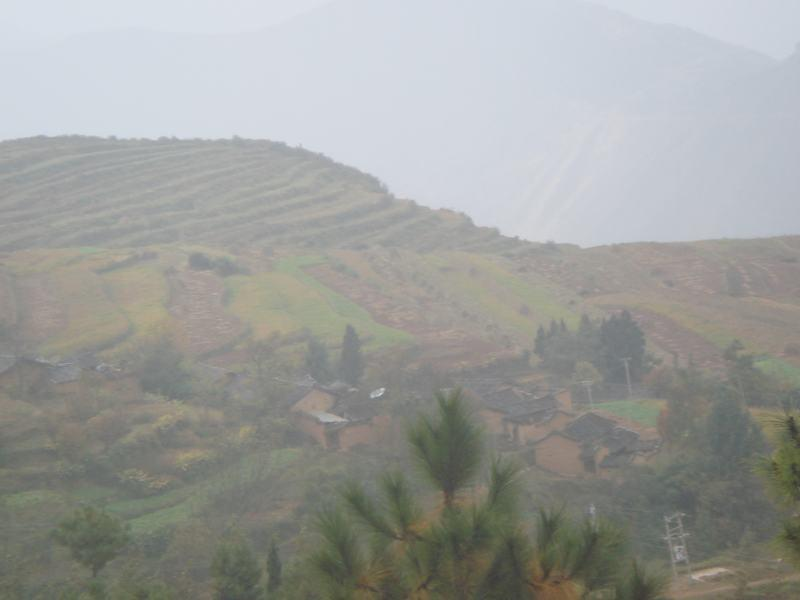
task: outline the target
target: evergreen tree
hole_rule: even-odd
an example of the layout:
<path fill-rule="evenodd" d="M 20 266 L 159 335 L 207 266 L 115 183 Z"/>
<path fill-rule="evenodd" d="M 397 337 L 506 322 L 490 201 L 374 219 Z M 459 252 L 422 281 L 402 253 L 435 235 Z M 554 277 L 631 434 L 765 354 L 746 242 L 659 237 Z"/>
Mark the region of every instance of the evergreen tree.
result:
<path fill-rule="evenodd" d="M 345 329 L 341 350 L 340 367 L 340 376 L 342 380 L 353 386 L 357 385 L 363 374 L 364 369 L 360 338 L 352 325 L 348 324 Z"/>
<path fill-rule="evenodd" d="M 116 557 L 130 541 L 129 529 L 119 520 L 102 511 L 97 510 L 91 507 L 85 507 L 75 511 L 72 516 L 64 519 L 51 534 L 56 542 L 66 547 L 75 561 L 92 570 L 92 577 L 96 578 L 105 565 Z"/>
<path fill-rule="evenodd" d="M 423 475 L 438 489 L 442 491 L 442 502 L 445 507 L 451 507 L 458 491 L 463 489 L 476 477 L 482 461 L 483 441 L 480 427 L 471 419 L 463 401 L 461 389 L 448 394 L 437 393 L 435 398 L 438 406 L 438 420 L 434 421 L 425 416 L 420 417 L 417 423 L 410 428 L 408 434 L 409 445 Z"/>
<path fill-rule="evenodd" d="M 644 334 L 627 310 L 623 310 L 619 315 L 613 315 L 607 320 L 602 323 L 600 331 L 600 361 L 607 381 L 622 383 L 626 381 L 625 367 L 621 359 L 629 358 L 630 377 L 634 381 L 639 381 L 644 373 L 646 365 L 645 356 L 646 344 Z"/>
<path fill-rule="evenodd" d="M 760 429 L 747 411 L 729 388 L 719 387 L 716 392 L 716 397 L 706 421 L 705 438 L 708 448 L 707 459 L 720 471 L 729 473 L 743 468 L 743 462 L 755 453 L 763 450 L 764 444 Z"/>
<path fill-rule="evenodd" d="M 550 327 L 549 325 L 548 337 L 552 339 L 558 335 L 560 331 L 560 329 L 559 325 L 555 320 L 551 320 Z"/>
<path fill-rule="evenodd" d="M 236 538 L 224 542 L 219 546 L 214 556 L 211 568 L 211 572 L 214 583 L 214 600 L 257 600 L 261 593 L 258 586 L 261 575 L 257 562 L 248 545 L 243 539 Z"/>
<path fill-rule="evenodd" d="M 320 340 L 315 337 L 310 337 L 307 344 L 307 349 L 305 357 L 305 363 L 309 373 L 313 379 L 321 383 L 329 382 L 333 378 L 327 348 Z"/>
<path fill-rule="evenodd" d="M 380 499 L 373 498 L 359 483 L 350 483 L 343 492 L 345 509 L 328 509 L 319 515 L 317 525 L 322 544 L 310 559 L 325 597 L 333 599 L 356 598 L 368 599 L 435 598 L 447 600 L 487 599 L 578 600 L 599 589 L 612 593 L 619 578 L 621 595 L 609 596 L 619 600 L 655 600 L 663 586 L 638 568 L 636 578 L 623 572 L 624 540 L 619 530 L 604 521 L 573 523 L 563 511 L 539 511 L 534 533 L 525 530 L 517 506 L 519 495 L 517 467 L 499 460 L 492 461 L 483 495 L 478 495 L 471 487 L 480 475 L 484 445 L 479 426 L 473 421 L 459 391 L 437 395 L 435 416 L 420 418 L 409 430 L 409 444 L 418 469 L 440 498 L 435 508 L 425 507 L 402 474 L 386 473 L 379 482 Z M 648 585 L 635 587 L 636 595 L 627 593 L 638 580 Z"/>
<path fill-rule="evenodd" d="M 267 558 L 267 590 L 269 594 L 274 594 L 280 588 L 282 581 L 282 566 L 277 545 L 273 539 L 270 546 Z"/>
<path fill-rule="evenodd" d="M 581 337 L 587 338 L 591 336 L 595 331 L 595 327 L 590 318 L 587 314 L 583 313 L 581 317 L 579 325 L 578 332 Z"/>
<path fill-rule="evenodd" d="M 541 324 L 537 330 L 534 345 L 534 352 L 539 358 L 543 358 L 546 349 L 547 339 L 547 335 L 543 326 Z"/>

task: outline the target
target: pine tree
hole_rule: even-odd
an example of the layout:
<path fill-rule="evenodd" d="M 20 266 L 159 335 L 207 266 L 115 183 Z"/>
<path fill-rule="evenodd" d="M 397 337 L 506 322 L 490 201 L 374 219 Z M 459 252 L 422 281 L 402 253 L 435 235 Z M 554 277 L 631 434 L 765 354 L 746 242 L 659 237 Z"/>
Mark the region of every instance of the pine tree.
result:
<path fill-rule="evenodd" d="M 340 376 L 342 380 L 353 386 L 357 385 L 363 374 L 364 369 L 360 338 L 352 325 L 348 324 L 345 329 L 342 345 L 340 363 Z"/>
<path fill-rule="evenodd" d="M 581 317 L 578 330 L 579 335 L 583 337 L 587 338 L 593 335 L 595 328 L 593 323 L 588 315 L 584 313 Z"/>
<path fill-rule="evenodd" d="M 547 335 L 543 326 L 540 325 L 537 330 L 536 336 L 534 344 L 534 352 L 539 358 L 543 358 L 546 350 L 547 339 Z"/>
<path fill-rule="evenodd" d="M 548 337 L 551 339 L 555 337 L 559 334 L 560 330 L 559 324 L 554 320 L 551 320 L 550 327 L 549 325 Z"/>
<path fill-rule="evenodd" d="M 771 456 L 763 458 L 757 467 L 775 498 L 792 512 L 792 516 L 785 520 L 778 536 L 778 542 L 796 566 L 800 568 L 800 485 L 800 414 L 787 412 L 782 418 L 775 420 L 772 426 L 775 448 Z"/>

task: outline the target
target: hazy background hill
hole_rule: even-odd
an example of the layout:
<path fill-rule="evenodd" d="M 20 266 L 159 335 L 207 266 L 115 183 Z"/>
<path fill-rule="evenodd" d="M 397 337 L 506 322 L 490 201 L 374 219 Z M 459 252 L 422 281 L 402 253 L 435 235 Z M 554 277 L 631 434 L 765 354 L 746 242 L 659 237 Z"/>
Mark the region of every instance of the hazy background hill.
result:
<path fill-rule="evenodd" d="M 496 225 L 508 233 L 589 244 L 640 239 L 664 240 L 791 233 L 799 214 L 800 173 L 794 166 L 800 131 L 797 56 L 782 62 L 675 27 L 652 25 L 588 3 L 567 0 L 511 1 L 499 5 L 480 0 L 406 1 L 338 0 L 294 20 L 258 33 L 214 36 L 129 31 L 79 35 L 45 50 L 0 54 L 7 92 L 0 100 L 0 111 L 16 116 L 0 125 L 0 137 L 61 133 L 138 136 L 266 137 L 305 145 L 378 175 L 395 192 L 434 206 L 450 206 L 467 212 L 480 224 Z"/>

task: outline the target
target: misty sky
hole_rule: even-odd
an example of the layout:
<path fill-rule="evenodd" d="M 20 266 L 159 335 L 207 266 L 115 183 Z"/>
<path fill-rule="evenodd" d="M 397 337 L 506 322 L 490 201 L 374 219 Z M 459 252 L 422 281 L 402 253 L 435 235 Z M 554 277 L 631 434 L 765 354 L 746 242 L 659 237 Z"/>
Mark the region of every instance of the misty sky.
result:
<path fill-rule="evenodd" d="M 70 0 L 0 0 L 0 32 L 6 36 L 0 46 L 26 45 L 40 36 L 51 37 L 80 32 L 131 27 L 193 32 L 231 32 L 256 29 L 280 22 L 325 3 L 330 0 Z M 597 2 L 647 20 L 685 26 L 719 39 L 752 48 L 778 58 L 791 54 L 800 38 L 800 0 L 596 0 Z"/>

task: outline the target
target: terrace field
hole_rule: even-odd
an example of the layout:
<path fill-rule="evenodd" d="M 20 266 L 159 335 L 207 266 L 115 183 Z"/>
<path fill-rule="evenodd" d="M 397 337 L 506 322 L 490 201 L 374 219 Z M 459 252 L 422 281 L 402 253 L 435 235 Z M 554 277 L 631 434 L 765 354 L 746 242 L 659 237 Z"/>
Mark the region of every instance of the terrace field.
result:
<path fill-rule="evenodd" d="M 599 317 L 624 307 L 632 311 L 646 332 L 652 350 L 661 358 L 718 370 L 721 352 L 735 337 L 762 357 L 762 366 L 794 380 L 800 358 L 800 237 L 664 244 L 644 243 L 581 249 L 574 246 L 525 242 L 473 225 L 468 217 L 446 210 L 433 211 L 393 197 L 377 179 L 314 153 L 277 143 L 234 139 L 218 141 L 138 140 L 62 137 L 0 142 L 0 285 L 0 316 L 14 323 L 31 348 L 47 356 L 67 356 L 88 351 L 113 354 L 153 331 L 170 331 L 194 357 L 229 355 L 229 362 L 250 339 L 309 331 L 335 344 L 347 322 L 357 327 L 371 349 L 417 346 L 424 357 L 463 367 L 530 348 L 536 329 L 554 319 L 574 326 L 583 312 Z M 187 262 L 192 251 L 225 258 L 240 267 L 234 275 L 192 271 Z"/>

